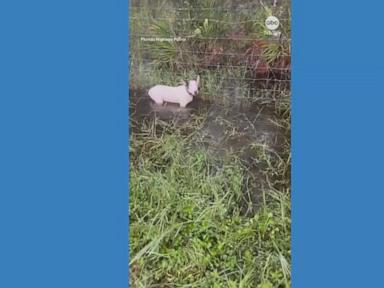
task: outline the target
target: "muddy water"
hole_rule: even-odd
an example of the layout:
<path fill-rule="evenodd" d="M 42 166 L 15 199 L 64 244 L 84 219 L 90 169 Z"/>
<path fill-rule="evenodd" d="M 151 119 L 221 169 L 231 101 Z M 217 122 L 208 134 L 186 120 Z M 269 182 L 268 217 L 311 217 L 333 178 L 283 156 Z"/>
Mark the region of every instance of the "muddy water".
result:
<path fill-rule="evenodd" d="M 236 152 L 251 144 L 261 145 L 272 152 L 278 152 L 284 141 L 284 132 L 276 124 L 276 117 L 274 109 L 259 105 L 249 105 L 238 102 L 230 106 L 206 101 L 196 98 L 185 108 L 181 108 L 176 104 L 166 104 L 162 106 L 157 105 L 148 97 L 145 89 L 142 90 L 130 91 L 130 117 L 133 122 L 132 129 L 140 129 L 140 122 L 156 118 L 165 121 L 171 121 L 181 123 L 185 123 L 193 117 L 200 116 L 205 116 L 205 123 L 200 132 L 201 136 L 206 139 L 211 146 L 212 153 L 220 154 L 227 152 Z"/>
<path fill-rule="evenodd" d="M 213 103 L 196 98 L 185 108 L 181 108 L 177 105 L 169 104 L 158 106 L 147 96 L 147 89 L 130 91 L 130 108 L 131 128 L 133 132 L 139 132 L 144 121 L 159 119 L 166 122 L 171 122 L 182 125 L 195 117 L 203 117 L 203 122 L 196 134 L 198 145 L 215 158 L 222 159 L 228 154 L 237 154 L 247 166 L 247 176 L 244 180 L 244 211 L 256 210 L 261 200 L 261 192 L 265 186 L 265 172 L 267 168 L 260 158 L 260 153 L 256 153 L 254 148 L 258 147 L 273 157 L 283 153 L 285 144 L 288 140 L 286 132 L 276 125 L 276 115 L 274 109 L 259 105 L 253 105 L 236 102 L 232 106 Z M 253 207 L 248 207 L 251 202 Z"/>

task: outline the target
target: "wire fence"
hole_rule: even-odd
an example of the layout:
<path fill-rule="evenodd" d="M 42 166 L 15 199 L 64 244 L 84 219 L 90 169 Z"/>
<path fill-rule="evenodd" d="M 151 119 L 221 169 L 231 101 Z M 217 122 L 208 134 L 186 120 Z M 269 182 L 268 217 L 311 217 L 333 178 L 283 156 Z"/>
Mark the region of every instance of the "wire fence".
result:
<path fill-rule="evenodd" d="M 146 1 L 138 2 L 131 7 L 130 44 L 130 77 L 131 89 L 145 89 L 156 84 L 164 84 L 176 86 L 182 80 L 191 80 L 200 74 L 202 85 L 202 91 L 208 100 L 216 99 L 230 90 L 247 99 L 269 101 L 280 101 L 286 103 L 290 98 L 291 81 L 290 40 L 290 24 L 289 1 L 269 1 L 269 6 L 261 1 L 258 9 L 249 11 L 246 5 L 239 1 L 236 7 L 198 7 L 206 0 L 194 0 L 194 7 L 179 7 L 171 1 L 163 1 L 157 6 Z M 265 21 L 268 15 L 274 15 L 280 20 L 280 27 L 274 31 L 269 30 L 265 25 Z"/>

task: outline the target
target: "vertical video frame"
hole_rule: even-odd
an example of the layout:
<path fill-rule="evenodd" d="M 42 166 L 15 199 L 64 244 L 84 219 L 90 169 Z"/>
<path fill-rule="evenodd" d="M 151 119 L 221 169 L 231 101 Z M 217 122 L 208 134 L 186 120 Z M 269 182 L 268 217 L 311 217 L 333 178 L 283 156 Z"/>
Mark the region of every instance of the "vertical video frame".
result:
<path fill-rule="evenodd" d="M 129 206 L 130 236 L 129 287 L 250 287 L 258 288 L 291 287 L 291 139 L 291 4 L 289 0 L 221 0 L 193 0 L 187 1 L 165 0 L 130 0 L 129 20 L 130 90 L 130 201 Z"/>

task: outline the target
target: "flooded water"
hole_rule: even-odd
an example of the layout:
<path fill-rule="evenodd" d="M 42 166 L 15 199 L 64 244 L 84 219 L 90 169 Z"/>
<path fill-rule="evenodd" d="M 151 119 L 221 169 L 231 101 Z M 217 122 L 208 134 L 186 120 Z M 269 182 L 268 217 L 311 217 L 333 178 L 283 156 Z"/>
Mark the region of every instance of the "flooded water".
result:
<path fill-rule="evenodd" d="M 237 103 L 231 106 L 222 104 L 209 102 L 196 98 L 185 108 L 181 108 L 176 104 L 167 104 L 160 106 L 154 103 L 147 95 L 147 89 L 130 91 L 130 108 L 131 128 L 133 132 L 140 132 L 143 122 L 156 119 L 182 125 L 196 117 L 203 117 L 203 124 L 197 128 L 196 139 L 200 149 L 204 149 L 208 154 L 217 159 L 222 159 L 227 155 L 237 154 L 246 166 L 248 171 L 244 186 L 245 203 L 253 203 L 254 209 L 260 204 L 262 191 L 265 184 L 265 164 L 260 153 L 260 149 L 271 157 L 276 157 L 283 152 L 288 139 L 287 131 L 275 124 L 278 120 L 274 109 L 263 105 Z M 249 210 L 248 206 L 243 208 Z"/>
<path fill-rule="evenodd" d="M 220 155 L 227 152 L 236 152 L 252 144 L 256 145 L 260 145 L 271 151 L 278 152 L 284 140 L 284 131 L 276 124 L 276 120 L 275 110 L 264 105 L 258 105 L 254 104 L 250 105 L 244 104 L 238 102 L 231 106 L 222 104 L 209 102 L 196 98 L 185 108 L 180 108 L 178 104 L 173 104 L 167 103 L 162 106 L 155 104 L 147 95 L 147 90 L 142 90 L 130 91 L 130 115 L 131 119 L 135 124 L 133 130 L 140 129 L 140 122 L 156 118 L 164 121 L 181 123 L 185 123 L 193 117 L 200 116 L 204 116 L 205 119 L 203 127 L 200 132 L 200 136 L 210 144 L 209 150 L 214 154 Z"/>

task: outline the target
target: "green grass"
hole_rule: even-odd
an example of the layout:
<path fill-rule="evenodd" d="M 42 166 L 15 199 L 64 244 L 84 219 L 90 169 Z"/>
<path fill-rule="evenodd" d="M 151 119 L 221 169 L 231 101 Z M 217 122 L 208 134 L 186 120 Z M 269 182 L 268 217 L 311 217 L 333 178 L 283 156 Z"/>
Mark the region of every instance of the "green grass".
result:
<path fill-rule="evenodd" d="M 250 173 L 245 165 L 236 154 L 229 155 L 224 159 L 214 159 L 195 142 L 195 134 L 200 123 L 187 124 L 181 127 L 161 122 L 152 122 L 148 126 L 144 126 L 140 134 L 131 134 L 130 210 L 130 282 L 133 287 L 290 287 L 290 214 L 289 183 L 285 182 L 283 190 L 277 191 L 278 185 L 271 180 L 264 190 L 262 204 L 256 213 L 244 213 L 245 198 L 245 180 Z M 280 174 L 288 167 L 287 159 L 278 158 L 274 160 L 263 147 L 256 147 L 255 151 L 264 163 L 269 175 Z"/>

